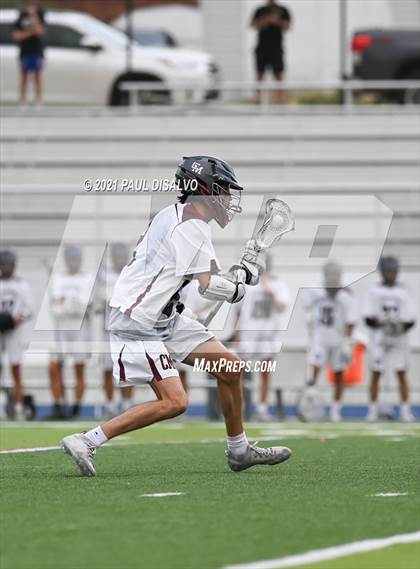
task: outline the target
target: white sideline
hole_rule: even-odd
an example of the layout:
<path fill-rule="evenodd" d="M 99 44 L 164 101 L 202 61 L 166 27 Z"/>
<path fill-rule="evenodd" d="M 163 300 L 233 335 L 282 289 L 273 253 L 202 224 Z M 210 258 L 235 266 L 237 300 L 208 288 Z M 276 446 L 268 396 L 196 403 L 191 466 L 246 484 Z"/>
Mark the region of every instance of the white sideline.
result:
<path fill-rule="evenodd" d="M 398 544 L 412 543 L 420 540 L 420 531 L 412 533 L 396 535 L 384 538 L 365 540 L 317 550 L 312 550 L 302 554 L 293 555 L 276 559 L 266 560 L 242 564 L 230 565 L 224 567 L 223 569 L 280 569 L 292 567 L 324 561 L 359 553 L 367 552 L 380 549 Z"/>

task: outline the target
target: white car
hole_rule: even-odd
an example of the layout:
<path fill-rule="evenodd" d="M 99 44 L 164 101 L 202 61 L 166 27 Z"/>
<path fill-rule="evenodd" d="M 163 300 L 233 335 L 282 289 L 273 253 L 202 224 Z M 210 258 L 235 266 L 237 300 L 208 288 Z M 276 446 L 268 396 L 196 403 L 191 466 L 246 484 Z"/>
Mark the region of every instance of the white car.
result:
<path fill-rule="evenodd" d="M 197 51 L 178 49 L 144 47 L 133 41 L 130 59 L 127 48 L 128 39 L 124 33 L 86 14 L 75 12 L 61 12 L 47 11 L 46 18 L 44 85 L 44 99 L 45 103 L 66 104 L 120 105 L 128 103 L 128 93 L 120 88 L 122 83 L 133 82 L 158 82 L 160 86 L 168 89 L 148 92 L 140 96 L 140 102 L 160 100 L 181 103 L 188 102 L 199 103 L 216 96 L 218 79 L 218 69 L 211 55 Z M 13 39 L 14 24 L 18 16 L 18 10 L 0 10 L 0 103 L 17 102 L 19 76 L 18 47 Z"/>

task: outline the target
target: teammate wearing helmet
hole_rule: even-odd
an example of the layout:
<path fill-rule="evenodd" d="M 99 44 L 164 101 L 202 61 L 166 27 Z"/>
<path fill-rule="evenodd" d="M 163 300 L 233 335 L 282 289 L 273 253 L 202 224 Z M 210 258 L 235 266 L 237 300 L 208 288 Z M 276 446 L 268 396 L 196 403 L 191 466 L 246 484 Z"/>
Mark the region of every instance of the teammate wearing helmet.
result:
<path fill-rule="evenodd" d="M 368 292 L 365 302 L 364 311 L 365 322 L 371 330 L 371 341 L 369 347 L 369 366 L 371 371 L 370 404 L 367 420 L 374 421 L 378 419 L 378 401 L 379 382 L 386 364 L 396 372 L 399 382 L 401 400 L 400 417 L 402 421 L 407 422 L 414 420 L 409 404 L 409 391 L 407 379 L 409 352 L 407 337 L 407 331 L 415 325 L 415 307 L 409 291 L 397 281 L 399 262 L 397 258 L 390 256 L 380 258 L 379 267 L 382 278 L 382 282 L 373 286 Z"/>
<path fill-rule="evenodd" d="M 323 268 L 324 288 L 310 289 L 306 292 L 304 302 L 307 312 L 309 329 L 311 337 L 311 344 L 308 355 L 308 364 L 309 376 L 307 380 L 308 385 L 315 385 L 320 371 L 326 364 L 330 364 L 335 376 L 333 400 L 330 410 L 330 419 L 336 422 L 341 419 L 341 403 L 343 392 L 343 373 L 350 361 L 352 342 L 351 336 L 356 319 L 354 301 L 350 290 L 341 286 L 342 266 L 338 263 L 332 261 L 325 264 Z"/>
<path fill-rule="evenodd" d="M 109 319 L 109 303 L 113 289 L 122 270 L 129 260 L 129 249 L 126 243 L 116 242 L 111 244 L 110 249 L 111 265 L 110 269 L 100 274 L 100 279 L 97 296 L 96 300 L 98 304 L 98 311 L 101 316 L 101 328 L 103 332 L 103 338 L 105 342 L 109 343 L 108 321 Z M 113 364 L 109 351 L 103 357 L 104 388 L 106 399 L 105 414 L 109 417 L 117 415 L 117 405 L 114 399 Z M 133 387 L 128 386 L 120 391 L 122 398 L 121 407 L 123 412 L 133 406 Z"/>
<path fill-rule="evenodd" d="M 78 343 L 83 345 L 83 349 L 72 356 L 76 381 L 75 385 L 74 400 L 71 411 L 71 417 L 76 418 L 80 413 L 80 409 L 85 389 L 85 366 L 88 355 L 87 348 L 91 339 L 91 315 L 90 292 L 91 276 L 81 271 L 82 259 L 82 251 L 79 245 L 73 244 L 67 244 L 64 248 L 65 271 L 56 274 L 52 280 L 51 289 L 51 303 L 52 317 L 56 326 L 56 352 L 52 354 L 49 368 L 51 389 L 54 401 L 52 419 L 62 419 L 66 417 L 64 406 L 64 389 L 63 368 L 67 345 Z M 82 316 L 83 322 L 81 329 L 76 329 Z"/>
<path fill-rule="evenodd" d="M 157 399 L 134 407 L 86 433 L 65 437 L 63 441 L 64 450 L 77 462 L 82 475 L 91 476 L 96 474 L 93 459 L 96 449 L 108 440 L 124 433 L 182 414 L 187 409 L 187 398 L 173 360 L 179 361 L 192 365 L 196 358 L 202 358 L 211 365 L 218 383 L 219 394 L 227 431 L 227 457 L 230 468 L 236 472 L 258 464 L 277 464 L 289 458 L 291 451 L 285 447 L 260 448 L 248 443 L 243 427 L 240 359 L 232 354 L 201 323 L 182 314 L 179 299 L 179 291 L 194 278 L 198 280 L 200 294 L 205 298 L 216 301 L 239 302 L 246 290 L 241 275 L 246 274 L 245 283 L 258 282 L 258 271 L 255 264 L 245 263 L 242 268 L 222 273 L 213 247 L 209 222 L 214 220 L 223 228 L 240 211 L 241 187 L 231 166 L 222 160 L 208 156 L 184 157 L 178 168 L 175 178 L 181 192 L 179 203 L 168 206 L 157 213 L 138 243 L 130 263 L 123 269 L 114 289 L 110 304 L 112 309 L 110 318 L 111 350 L 114 363 L 114 376 L 119 385 L 148 383 L 156 394 Z"/>
<path fill-rule="evenodd" d="M 14 417 L 19 420 L 24 419 L 24 404 L 21 367 L 26 342 L 22 324 L 32 316 L 33 308 L 33 303 L 31 291 L 27 282 L 14 274 L 16 265 L 16 256 L 12 251 L 2 250 L 0 254 L 0 359 L 6 352 L 14 383 L 14 398 L 15 404 Z"/>
<path fill-rule="evenodd" d="M 238 333 L 239 347 L 238 351 L 246 360 L 249 356 L 257 358 L 261 361 L 271 362 L 274 356 L 280 352 L 281 344 L 279 333 L 282 327 L 282 315 L 290 302 L 289 292 L 286 283 L 274 276 L 271 272 L 271 265 L 270 258 L 267 254 L 265 270 L 262 271 L 259 283 L 255 286 L 249 287 L 243 300 L 236 305 L 238 309 L 236 327 Z M 270 384 L 270 369 L 263 367 L 260 373 L 261 380 L 259 391 L 259 398 L 256 408 L 256 420 L 267 421 L 271 420 L 268 404 Z"/>

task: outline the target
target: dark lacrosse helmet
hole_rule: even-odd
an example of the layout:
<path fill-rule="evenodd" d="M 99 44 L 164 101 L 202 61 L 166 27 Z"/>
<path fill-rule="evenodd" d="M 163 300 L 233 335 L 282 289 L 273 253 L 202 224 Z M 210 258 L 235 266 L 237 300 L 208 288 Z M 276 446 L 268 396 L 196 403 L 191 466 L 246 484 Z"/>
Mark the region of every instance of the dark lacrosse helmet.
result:
<path fill-rule="evenodd" d="M 379 265 L 379 269 L 381 273 L 383 280 L 386 284 L 390 285 L 394 284 L 395 280 L 396 280 L 399 269 L 399 261 L 396 257 L 392 256 L 384 256 L 380 258 Z"/>
<path fill-rule="evenodd" d="M 175 180 L 181 192 L 180 200 L 182 204 L 193 196 L 209 196 L 205 203 L 209 208 L 213 217 L 222 228 L 227 225 L 234 215 L 241 212 L 240 201 L 243 188 L 239 183 L 233 169 L 227 162 L 215 157 L 199 156 L 183 157 L 175 174 Z"/>
<path fill-rule="evenodd" d="M 15 269 L 16 263 L 16 254 L 9 250 L 0 250 L 0 277 L 6 279 L 10 278 L 13 274 Z"/>

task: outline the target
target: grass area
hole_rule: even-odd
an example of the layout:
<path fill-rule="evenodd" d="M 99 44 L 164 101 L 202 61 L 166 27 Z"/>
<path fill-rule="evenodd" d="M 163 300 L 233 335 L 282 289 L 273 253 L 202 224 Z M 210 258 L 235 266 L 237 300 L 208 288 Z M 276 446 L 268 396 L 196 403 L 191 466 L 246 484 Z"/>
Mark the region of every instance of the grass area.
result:
<path fill-rule="evenodd" d="M 216 569 L 226 565 L 280 557 L 354 541 L 416 531 L 420 528 L 420 496 L 418 472 L 420 461 L 419 431 L 415 426 L 381 425 L 367 428 L 358 424 L 344 426 L 285 424 L 251 425 L 247 432 L 251 437 L 269 438 L 291 447 L 295 453 L 287 463 L 274 467 L 259 467 L 237 474 L 228 471 L 224 455 L 223 428 L 220 424 L 172 422 L 125 436 L 120 443 L 100 450 L 96 460 L 98 475 L 94 480 L 80 478 L 69 458 L 59 451 L 1 455 L 1 503 L 0 530 L 2 550 L 0 569 L 100 569 Z M 28 424 L 22 427 L 3 425 L 0 442 L 2 448 L 55 446 L 63 435 L 89 425 L 53 424 Z M 315 566 L 324 569 L 358 567 L 362 569 L 407 569 L 419 566 L 418 548 L 408 545 L 356 556 L 364 560 L 350 566 L 346 558 Z M 372 496 L 384 492 L 403 492 L 409 495 L 390 498 Z M 143 494 L 181 492 L 178 496 L 151 498 Z"/>

